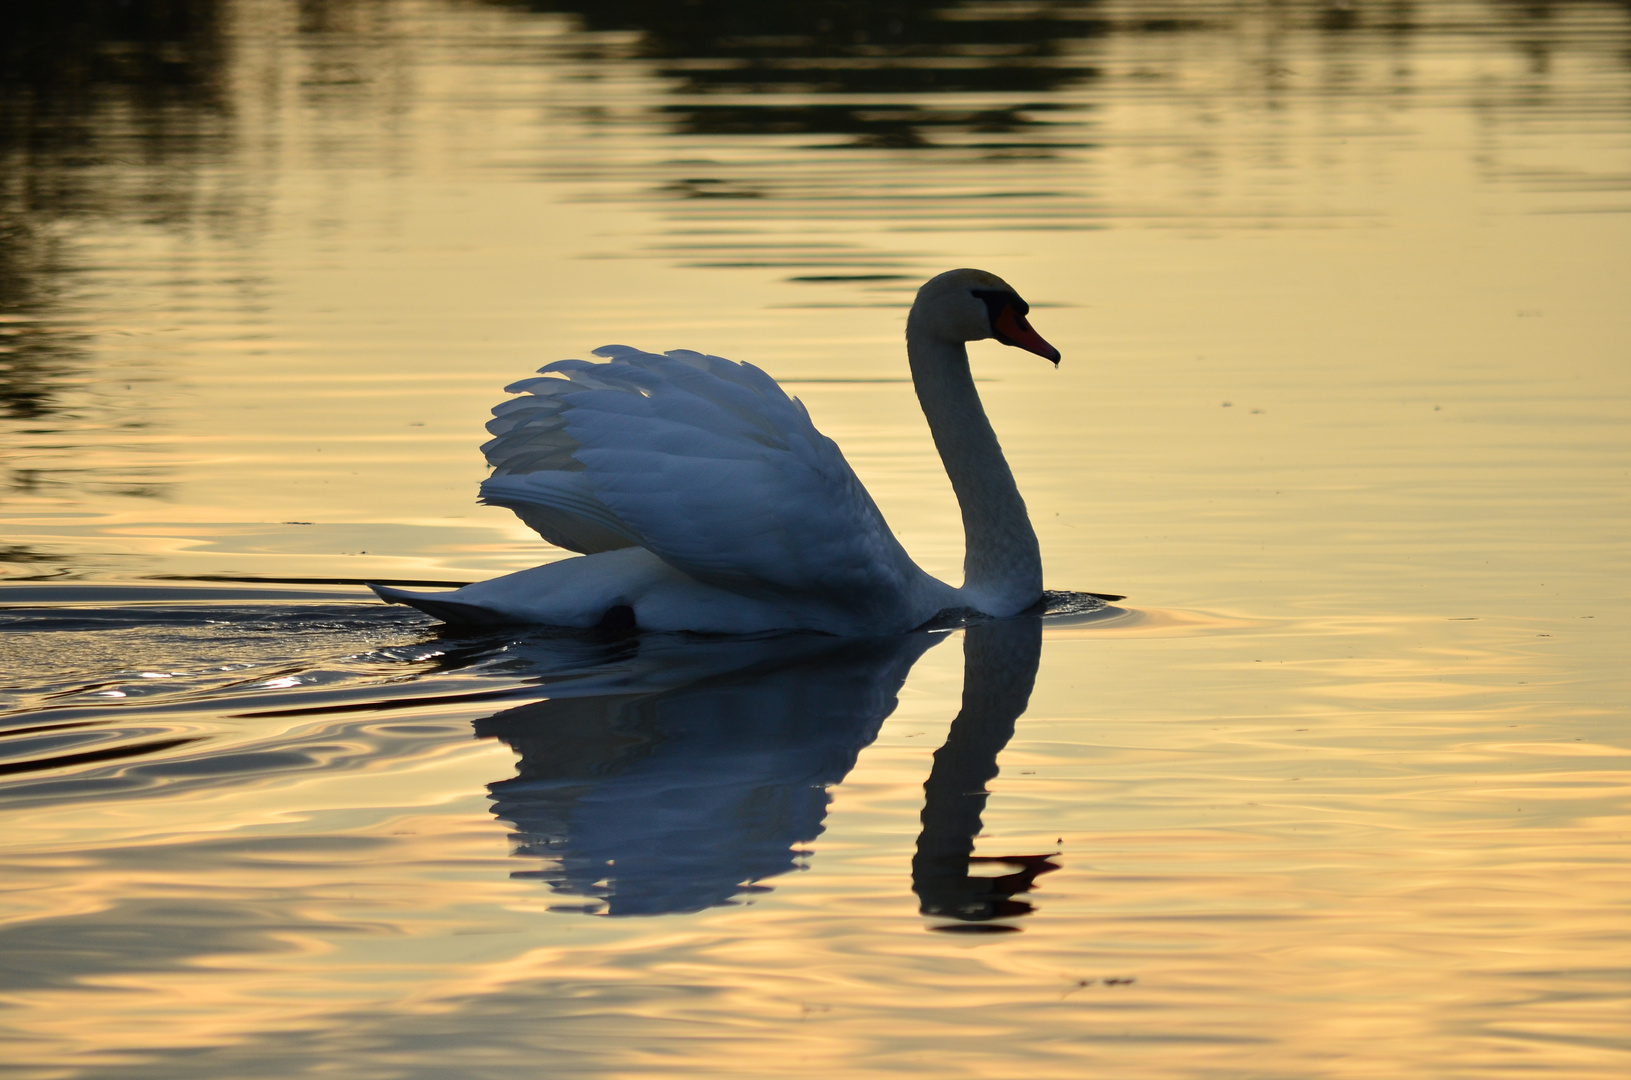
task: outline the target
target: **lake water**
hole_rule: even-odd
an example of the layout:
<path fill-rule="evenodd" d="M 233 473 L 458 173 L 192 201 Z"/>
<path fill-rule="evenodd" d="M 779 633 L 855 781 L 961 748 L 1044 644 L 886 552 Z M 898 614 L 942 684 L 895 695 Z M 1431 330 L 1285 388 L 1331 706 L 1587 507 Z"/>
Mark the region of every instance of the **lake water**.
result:
<path fill-rule="evenodd" d="M 80 1 L 0 13 L 0 989 L 1 1075 L 91 1077 L 1625 1077 L 1631 1055 L 1631 8 L 1612 2 L 1395 2 L 483 3 L 467 0 L 205 0 L 165 6 Z M 1022 290 L 1062 366 L 986 343 L 972 347 L 980 389 L 1038 527 L 1049 588 L 1127 594 L 1115 606 L 877 641 L 449 634 L 356 581 L 470 582 L 559 557 L 505 510 L 474 505 L 487 410 L 536 366 L 613 342 L 752 360 L 787 384 L 844 451 L 922 566 L 957 581 L 963 554 L 956 507 L 908 383 L 900 334 L 915 286 L 954 265 L 992 269 Z"/>

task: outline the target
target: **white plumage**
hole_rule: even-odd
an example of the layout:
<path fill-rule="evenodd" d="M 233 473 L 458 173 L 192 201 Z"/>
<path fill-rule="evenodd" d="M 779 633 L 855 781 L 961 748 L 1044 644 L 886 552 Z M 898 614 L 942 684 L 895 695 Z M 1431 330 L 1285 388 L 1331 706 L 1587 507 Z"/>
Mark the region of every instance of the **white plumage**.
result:
<path fill-rule="evenodd" d="M 566 359 L 506 389 L 520 395 L 495 407 L 483 451 L 494 472 L 480 487 L 483 502 L 510 508 L 546 540 L 583 555 L 447 592 L 426 594 L 372 585 L 386 601 L 411 604 L 451 622 L 517 622 L 589 628 L 618 613 L 642 629 L 741 633 L 798 628 L 848 635 L 899 632 L 921 625 L 946 609 L 969 608 L 996 615 L 1011 614 L 1041 599 L 1040 560 L 1024 508 L 975 394 L 963 342 L 990 335 L 1058 359 L 1024 321 L 1025 305 L 999 278 L 966 269 L 938 276 L 921 290 L 908 325 L 908 350 L 919 395 L 963 508 L 969 543 L 968 580 L 960 590 L 933 579 L 912 562 L 834 442 L 815 429 L 804 406 L 755 366 L 684 350 L 657 354 L 617 345 L 594 350 L 605 364 Z"/>

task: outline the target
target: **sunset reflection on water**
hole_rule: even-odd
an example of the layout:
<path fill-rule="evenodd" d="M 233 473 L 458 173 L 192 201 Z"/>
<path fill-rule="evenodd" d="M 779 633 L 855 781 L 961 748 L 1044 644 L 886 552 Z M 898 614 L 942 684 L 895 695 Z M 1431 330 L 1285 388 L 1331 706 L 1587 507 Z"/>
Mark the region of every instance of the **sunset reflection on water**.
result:
<path fill-rule="evenodd" d="M 14 1076 L 539 1075 L 1160 1076 L 1623 1075 L 1626 1069 L 1627 597 L 1631 15 L 1618 3 L 553 3 L 244 0 L 143 6 L 81 1 L 0 12 L 0 908 L 0 1035 Z M 487 413 L 514 379 L 606 343 L 704 350 L 761 365 L 809 405 L 925 570 L 956 581 L 963 557 L 957 510 L 911 393 L 900 334 L 913 289 L 938 270 L 985 266 L 1023 289 L 1061 367 L 975 345 L 975 375 L 1039 532 L 1049 588 L 1128 594 L 1116 609 L 867 643 L 451 634 L 340 581 L 474 581 L 559 556 L 504 510 L 474 506 Z"/>

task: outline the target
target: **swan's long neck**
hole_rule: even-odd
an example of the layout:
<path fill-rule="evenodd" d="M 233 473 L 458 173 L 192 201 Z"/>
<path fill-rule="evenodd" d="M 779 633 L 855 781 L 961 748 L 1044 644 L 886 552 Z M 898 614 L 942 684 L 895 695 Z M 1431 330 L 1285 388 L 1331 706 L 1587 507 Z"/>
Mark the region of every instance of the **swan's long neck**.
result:
<path fill-rule="evenodd" d="M 1039 547 L 1022 498 L 974 387 L 965 344 L 935 336 L 914 318 L 907 319 L 908 356 L 917 394 L 962 511 L 966 547 L 962 593 L 968 605 L 991 615 L 1011 615 L 1031 606 L 1041 598 L 1042 574 Z"/>

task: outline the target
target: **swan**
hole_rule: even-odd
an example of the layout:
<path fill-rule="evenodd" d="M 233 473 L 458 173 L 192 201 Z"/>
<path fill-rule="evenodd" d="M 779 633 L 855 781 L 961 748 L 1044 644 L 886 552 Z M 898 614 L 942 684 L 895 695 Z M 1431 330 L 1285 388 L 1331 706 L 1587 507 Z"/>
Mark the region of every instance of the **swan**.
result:
<path fill-rule="evenodd" d="M 619 345 L 593 350 L 608 362 L 559 361 L 505 390 L 520 395 L 495 406 L 483 452 L 494 471 L 479 489 L 482 503 L 509 508 L 546 540 L 581 555 L 443 592 L 416 592 L 369 583 L 376 595 L 458 625 L 540 624 L 568 628 L 610 627 L 737 634 L 804 629 L 849 637 L 911 631 L 950 611 L 1010 617 L 1042 600 L 1042 566 L 1036 534 L 971 377 L 966 342 L 992 338 L 1059 363 L 1060 353 L 1028 325 L 1028 304 L 999 276 L 975 269 L 955 269 L 930 278 L 917 293 L 905 326 L 908 360 L 918 398 L 961 509 L 966 548 L 962 587 L 942 583 L 913 563 L 834 442 L 816 431 L 804 406 L 756 366 L 684 350 L 655 354 Z"/>

